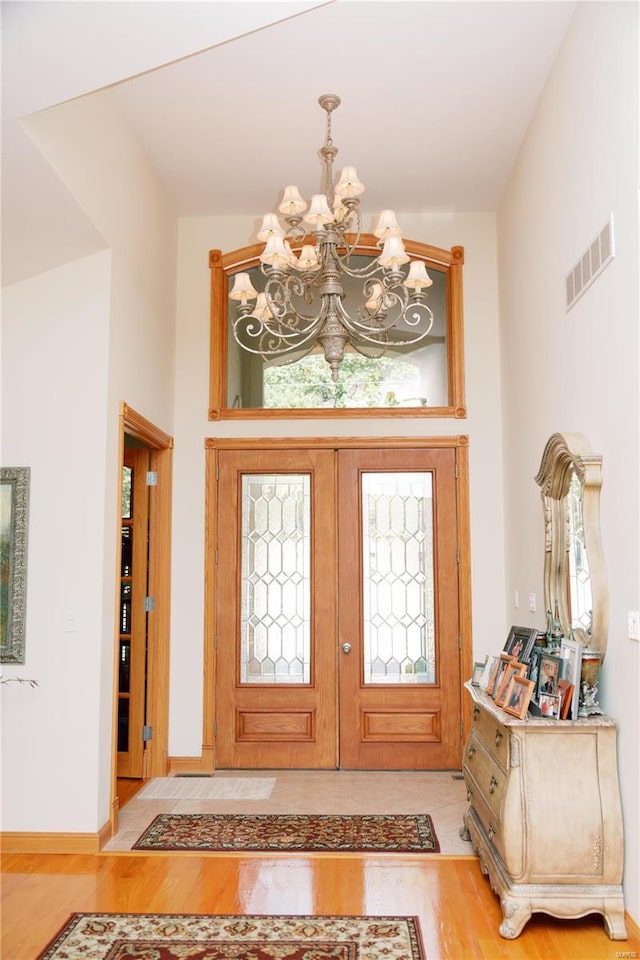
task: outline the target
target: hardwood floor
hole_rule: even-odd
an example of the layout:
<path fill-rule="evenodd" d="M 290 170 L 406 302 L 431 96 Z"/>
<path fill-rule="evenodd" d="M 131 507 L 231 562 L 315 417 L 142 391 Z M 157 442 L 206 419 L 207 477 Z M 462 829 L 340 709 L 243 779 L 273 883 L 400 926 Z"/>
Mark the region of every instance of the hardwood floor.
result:
<path fill-rule="evenodd" d="M 599 914 L 572 921 L 561 921 L 537 913 L 516 941 L 502 940 L 497 931 L 502 918 L 499 903 L 474 857 L 423 856 L 418 858 L 342 855 L 229 856 L 222 854 L 145 854 L 126 851 L 93 855 L 4 854 L 1 859 L 2 877 L 1 895 L 2 933 L 0 956 L 5 960 L 34 960 L 73 912 L 141 912 L 219 914 L 281 914 L 414 915 L 419 917 L 427 960 L 618 960 L 623 957 L 640 957 L 640 928 L 627 917 L 628 941 L 609 941 Z M 145 781 L 117 781 L 121 809 L 143 785 Z"/>
<path fill-rule="evenodd" d="M 609 941 L 601 917 L 594 915 L 575 921 L 562 921 L 536 914 L 516 941 L 503 940 L 497 932 L 501 917 L 499 904 L 475 859 L 433 855 L 419 858 L 309 855 L 273 857 L 176 854 L 144 854 L 127 852 L 95 855 L 40 855 L 6 854 L 2 857 L 2 960 L 34 960 L 73 911 L 260 914 L 287 914 L 416 915 L 420 921 L 427 960 L 602 960 L 640 956 L 640 929 L 629 920 L 627 941 Z"/>

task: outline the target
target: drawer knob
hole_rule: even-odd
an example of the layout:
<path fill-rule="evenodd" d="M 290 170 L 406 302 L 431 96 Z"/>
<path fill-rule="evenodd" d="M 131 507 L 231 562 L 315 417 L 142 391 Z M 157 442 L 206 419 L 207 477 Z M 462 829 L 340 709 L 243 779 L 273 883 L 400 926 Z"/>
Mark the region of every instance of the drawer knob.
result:
<path fill-rule="evenodd" d="M 475 722 L 478 718 L 480 714 L 480 709 L 476 705 L 473 710 L 473 718 Z"/>
<path fill-rule="evenodd" d="M 467 787 L 466 796 L 467 794 L 467 801 L 470 801 L 473 793 L 472 789 L 469 787 Z"/>
<path fill-rule="evenodd" d="M 495 737 L 495 746 L 499 746 L 503 738 L 503 734 L 500 730 L 496 730 Z"/>
<path fill-rule="evenodd" d="M 471 744 L 468 750 L 468 758 L 471 759 L 475 753 L 476 749 L 475 745 Z"/>
<path fill-rule="evenodd" d="M 495 776 L 492 775 L 490 782 L 489 789 L 489 791 L 492 795 L 498 785 L 498 781 L 496 780 Z"/>
<path fill-rule="evenodd" d="M 489 828 L 488 833 L 488 837 L 491 842 L 493 838 L 493 837 L 496 833 L 496 830 L 493 825 L 490 825 Z"/>

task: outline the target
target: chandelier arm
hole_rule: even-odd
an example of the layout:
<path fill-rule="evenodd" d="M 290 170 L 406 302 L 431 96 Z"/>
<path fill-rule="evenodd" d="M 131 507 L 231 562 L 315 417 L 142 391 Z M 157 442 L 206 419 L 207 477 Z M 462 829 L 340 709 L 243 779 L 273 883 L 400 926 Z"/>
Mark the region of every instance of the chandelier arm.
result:
<path fill-rule="evenodd" d="M 315 329 L 323 319 L 326 312 L 325 305 L 321 303 L 318 311 L 315 315 L 307 315 L 297 308 L 293 300 L 293 296 L 303 299 L 307 288 L 302 279 L 293 275 L 282 276 L 269 276 L 264 292 L 267 305 L 272 317 L 265 317 L 263 321 L 265 328 L 277 330 L 279 336 L 290 338 L 304 332 Z M 304 324 L 303 330 L 299 330 L 300 323 Z M 285 333 L 280 328 L 283 324 Z"/>
<path fill-rule="evenodd" d="M 235 319 L 232 327 L 234 338 L 241 348 L 258 355 L 277 356 L 298 350 L 310 343 L 309 350 L 314 346 L 318 330 L 324 324 L 324 303 L 321 311 L 304 330 L 295 329 L 284 324 L 281 318 L 275 318 L 264 320 L 252 314 L 243 314 Z M 254 341 L 257 346 L 251 346 Z"/>
<path fill-rule="evenodd" d="M 384 278 L 382 270 L 376 259 L 371 261 L 363 267 L 354 267 L 350 265 L 350 259 L 353 248 L 346 254 L 335 253 L 336 259 L 344 273 L 353 278 L 365 278 L 378 276 L 382 282 Z"/>
<path fill-rule="evenodd" d="M 426 323 L 426 328 L 418 331 L 412 336 L 407 336 L 403 330 L 402 344 L 409 344 L 418 343 L 428 336 L 433 326 L 434 318 L 432 311 L 424 302 L 408 302 L 400 312 L 389 317 L 381 313 L 372 315 L 368 323 L 349 316 L 341 302 L 337 301 L 337 310 L 340 320 L 348 331 L 370 343 L 380 345 L 388 343 L 389 337 L 389 331 L 396 329 L 402 321 L 410 328 L 417 327 L 421 324 Z"/>

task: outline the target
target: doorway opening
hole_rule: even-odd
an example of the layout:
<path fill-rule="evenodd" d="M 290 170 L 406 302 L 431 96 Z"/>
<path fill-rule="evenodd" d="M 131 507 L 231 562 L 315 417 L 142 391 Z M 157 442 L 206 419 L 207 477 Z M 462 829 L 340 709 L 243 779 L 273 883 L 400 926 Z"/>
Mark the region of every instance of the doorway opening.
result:
<path fill-rule="evenodd" d="M 164 775 L 167 771 L 170 580 L 171 483 L 173 439 L 127 405 L 122 403 L 120 416 L 118 559 L 116 609 L 114 721 L 113 728 L 111 834 L 117 833 L 119 808 L 118 779 L 138 780 Z"/>

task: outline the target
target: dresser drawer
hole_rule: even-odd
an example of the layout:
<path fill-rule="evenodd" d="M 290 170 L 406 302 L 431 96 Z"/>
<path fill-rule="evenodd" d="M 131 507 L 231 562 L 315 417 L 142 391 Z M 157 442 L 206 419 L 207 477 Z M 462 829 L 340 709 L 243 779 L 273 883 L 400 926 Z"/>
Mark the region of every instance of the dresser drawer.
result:
<path fill-rule="evenodd" d="M 502 826 L 494 811 L 485 800 L 482 793 L 473 779 L 465 768 L 465 777 L 469 798 L 470 807 L 481 824 L 489 841 L 504 860 L 505 854 L 504 838 Z"/>
<path fill-rule="evenodd" d="M 488 752 L 484 744 L 473 731 L 465 748 L 464 771 L 467 788 L 471 793 L 470 801 L 474 806 L 477 796 L 481 797 L 492 815 L 493 826 L 498 827 L 502 820 L 502 812 L 507 782 L 507 775 L 495 761 L 494 757 Z"/>
<path fill-rule="evenodd" d="M 509 771 L 509 732 L 507 728 L 496 720 L 490 713 L 476 704 L 473 709 L 473 724 L 471 733 L 486 744 L 487 750 L 493 755 L 504 770 Z"/>

